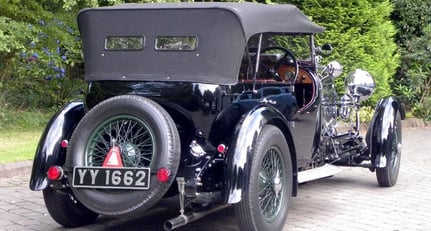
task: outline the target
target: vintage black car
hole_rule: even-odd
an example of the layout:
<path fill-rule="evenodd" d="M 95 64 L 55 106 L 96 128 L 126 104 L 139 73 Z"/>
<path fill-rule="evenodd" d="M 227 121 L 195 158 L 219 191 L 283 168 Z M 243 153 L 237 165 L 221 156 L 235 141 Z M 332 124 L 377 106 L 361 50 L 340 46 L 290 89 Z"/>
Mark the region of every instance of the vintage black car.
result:
<path fill-rule="evenodd" d="M 47 126 L 36 152 L 30 184 L 31 190 L 42 190 L 46 206 L 53 219 L 63 226 L 74 227 L 94 222 L 99 215 L 112 216 L 136 216 L 148 210 L 163 198 L 170 197 L 178 198 L 180 207 L 179 216 L 165 222 L 164 228 L 169 231 L 208 214 L 229 206 L 234 206 L 240 230 L 281 230 L 285 222 L 290 199 L 297 195 L 298 184 L 304 182 L 334 175 L 339 170 L 338 166 L 358 166 L 367 168 L 376 173 L 379 186 L 389 187 L 396 183 L 400 165 L 401 145 L 401 121 L 406 115 L 397 97 L 388 97 L 379 101 L 365 137 L 360 135 L 359 104 L 372 94 L 375 86 L 374 80 L 368 72 L 359 69 L 345 77 L 346 94 L 339 97 L 334 88 L 334 79 L 341 74 L 341 65 L 334 61 L 323 67 L 318 63 L 321 52 L 332 50 L 328 44 L 318 48 L 314 43 L 314 34 L 325 31 L 292 5 L 268 5 L 253 3 L 166 3 L 162 4 L 128 4 L 82 10 L 78 15 L 85 65 L 85 78 L 88 84 L 84 100 L 72 102 L 57 113 Z M 339 121 L 348 124 L 347 128 L 337 127 Z"/>

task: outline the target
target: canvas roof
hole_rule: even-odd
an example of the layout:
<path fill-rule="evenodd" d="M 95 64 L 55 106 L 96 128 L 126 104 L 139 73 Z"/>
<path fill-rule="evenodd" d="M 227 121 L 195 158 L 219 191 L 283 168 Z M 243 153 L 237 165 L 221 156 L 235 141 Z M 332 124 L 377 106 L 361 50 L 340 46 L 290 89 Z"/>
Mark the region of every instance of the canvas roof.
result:
<path fill-rule="evenodd" d="M 155 81 L 195 81 L 209 83 L 220 83 L 231 84 L 236 83 L 241 61 L 247 41 L 253 35 L 266 32 L 301 34 L 316 34 L 325 29 L 310 21 L 297 7 L 287 4 L 278 5 L 274 4 L 269 5 L 256 3 L 213 3 L 153 3 L 143 4 L 133 3 L 114 6 L 84 9 L 77 16 L 83 44 L 86 77 L 88 81 L 108 80 Z M 154 49 L 154 42 L 157 36 L 195 36 L 199 39 L 197 49 L 186 52 L 158 51 Z M 109 36 L 135 36 L 142 34 L 145 38 L 145 48 L 141 51 L 106 51 L 105 46 L 105 39 Z"/>

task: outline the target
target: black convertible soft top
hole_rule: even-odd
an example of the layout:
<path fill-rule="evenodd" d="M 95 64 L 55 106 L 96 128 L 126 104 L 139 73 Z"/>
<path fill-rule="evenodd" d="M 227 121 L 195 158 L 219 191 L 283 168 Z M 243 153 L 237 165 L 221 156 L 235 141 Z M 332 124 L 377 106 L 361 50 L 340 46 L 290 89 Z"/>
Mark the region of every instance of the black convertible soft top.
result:
<path fill-rule="evenodd" d="M 293 5 L 269 5 L 243 2 L 245 3 L 173 3 L 125 4 L 109 7 L 91 8 L 82 10 L 77 17 L 83 43 L 86 78 L 89 81 L 107 80 L 160 81 L 186 81 L 225 84 L 232 84 L 236 83 L 241 61 L 247 41 L 253 35 L 265 32 L 303 34 L 314 34 L 325 30 L 311 21 Z M 197 38 L 197 47 L 190 51 L 163 51 L 155 49 L 155 39 L 161 36 L 188 36 Z M 144 37 L 143 50 L 112 50 L 106 49 L 106 38 L 117 36 L 123 37 L 134 36 L 140 36 Z"/>

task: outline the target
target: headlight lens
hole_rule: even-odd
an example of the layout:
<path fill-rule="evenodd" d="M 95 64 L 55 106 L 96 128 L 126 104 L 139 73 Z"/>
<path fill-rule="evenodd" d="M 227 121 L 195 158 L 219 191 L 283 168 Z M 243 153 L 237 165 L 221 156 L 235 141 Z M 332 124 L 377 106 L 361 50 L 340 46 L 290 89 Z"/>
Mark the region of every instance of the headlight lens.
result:
<path fill-rule="evenodd" d="M 350 73 L 346 79 L 345 80 L 345 89 L 347 94 L 353 98 L 355 98 L 359 97 L 359 100 L 365 100 L 369 98 L 372 94 L 375 88 L 375 83 L 373 77 L 366 71 L 360 69 L 356 69 L 354 72 Z"/>
<path fill-rule="evenodd" d="M 343 68 L 341 64 L 336 61 L 333 61 L 329 63 L 328 64 L 326 67 L 326 71 L 328 74 L 330 76 L 335 77 L 333 78 L 340 76 L 342 74 Z"/>

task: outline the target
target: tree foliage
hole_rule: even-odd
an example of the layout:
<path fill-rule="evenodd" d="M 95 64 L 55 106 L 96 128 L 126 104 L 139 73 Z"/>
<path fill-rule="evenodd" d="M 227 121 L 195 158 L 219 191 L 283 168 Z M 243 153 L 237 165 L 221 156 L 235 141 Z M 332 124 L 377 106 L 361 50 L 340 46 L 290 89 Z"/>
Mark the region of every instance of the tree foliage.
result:
<path fill-rule="evenodd" d="M 431 2 L 427 0 L 355 0 L 351 1 L 337 0 L 272 0 L 277 3 L 291 3 L 296 5 L 315 22 L 325 27 L 326 32 L 317 36 L 317 45 L 332 44 L 334 48 L 333 53 L 324 59 L 324 63 L 337 59 L 344 67 L 344 77 L 356 68 L 361 68 L 370 72 L 376 80 L 377 88 L 374 95 L 368 103 L 373 105 L 376 100 L 391 93 L 391 85 L 417 116 L 431 117 L 430 87 L 431 71 L 430 63 L 431 23 Z M 177 0 L 62 0 L 0 0 L 0 104 L 5 101 L 28 107 L 47 107 L 61 104 L 71 97 L 71 93 L 76 91 L 82 74 L 82 59 L 76 21 L 76 15 L 81 8 L 111 5 L 127 2 L 160 2 Z M 394 34 L 399 48 L 398 53 L 393 40 Z M 399 53 L 401 57 L 401 62 L 394 79 L 395 70 L 399 64 Z M 343 77 L 338 82 L 339 89 L 342 89 Z M 271 3 L 271 0 L 259 0 L 259 2 Z M 396 25 L 396 32 L 392 23 Z"/>
<path fill-rule="evenodd" d="M 43 1 L 39 2 L 30 0 L 0 0 L 0 86 L 1 92 L 0 103 L 4 104 L 8 103 L 20 107 L 50 107 L 62 104 L 71 97 L 72 93 L 80 83 L 80 68 L 81 56 L 80 45 L 74 17 L 63 10 L 59 5 L 51 4 L 59 1 Z M 59 10 L 54 12 L 49 10 Z"/>
<path fill-rule="evenodd" d="M 428 0 L 393 0 L 395 7 L 392 18 L 398 30 L 396 39 L 401 55 L 401 64 L 397 71 L 396 78 L 393 85 L 397 94 L 401 96 L 406 104 L 411 110 L 414 116 L 431 120 L 431 101 L 430 97 L 431 87 L 431 2 Z"/>

